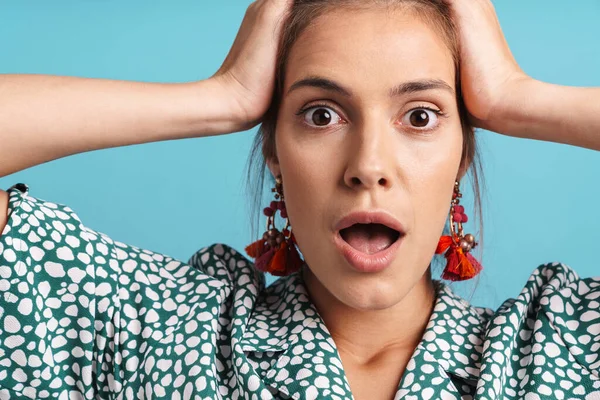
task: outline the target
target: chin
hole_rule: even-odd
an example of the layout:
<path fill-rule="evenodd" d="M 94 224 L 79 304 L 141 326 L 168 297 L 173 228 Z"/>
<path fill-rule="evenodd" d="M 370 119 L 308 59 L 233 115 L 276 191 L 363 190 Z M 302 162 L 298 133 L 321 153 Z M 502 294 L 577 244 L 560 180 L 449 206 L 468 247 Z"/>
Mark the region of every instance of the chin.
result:
<path fill-rule="evenodd" d="M 375 275 L 367 274 L 352 275 L 344 274 L 332 283 L 333 287 L 327 289 L 341 302 L 354 309 L 367 311 L 370 310 L 383 310 L 392 307 L 401 302 L 417 283 L 417 280 L 402 278 L 404 279 L 395 279 L 388 274 L 379 274 Z"/>

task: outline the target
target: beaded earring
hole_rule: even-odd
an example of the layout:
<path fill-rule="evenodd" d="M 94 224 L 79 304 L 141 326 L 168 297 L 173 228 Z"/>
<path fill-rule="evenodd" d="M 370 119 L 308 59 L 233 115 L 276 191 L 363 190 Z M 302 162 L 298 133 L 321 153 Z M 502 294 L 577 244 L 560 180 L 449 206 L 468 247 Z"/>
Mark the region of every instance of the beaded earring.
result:
<path fill-rule="evenodd" d="M 478 245 L 472 233 L 464 235 L 462 224 L 467 222 L 468 218 L 464 211 L 464 207 L 459 205 L 462 195 L 459 189 L 459 182 L 456 180 L 449 215 L 451 236 L 441 236 L 435 254 L 441 254 L 445 252 L 445 256 L 447 263 L 442 275 L 442 279 L 453 281 L 467 280 L 476 276 L 482 269 L 481 265 L 469 252 Z"/>
<path fill-rule="evenodd" d="M 282 181 L 280 175 L 276 179 L 275 187 L 270 190 L 275 193 L 275 200 L 271 201 L 270 205 L 263 210 L 263 214 L 267 217 L 266 230 L 261 239 L 252 243 L 245 248 L 248 255 L 255 259 L 255 268 L 261 271 L 269 273 L 276 276 L 283 276 L 288 275 L 299 270 L 304 263 L 299 254 L 295 238 L 291 230 L 284 199 Z M 281 232 L 274 226 L 275 215 L 278 210 L 282 218 L 286 219 L 285 226 Z"/>

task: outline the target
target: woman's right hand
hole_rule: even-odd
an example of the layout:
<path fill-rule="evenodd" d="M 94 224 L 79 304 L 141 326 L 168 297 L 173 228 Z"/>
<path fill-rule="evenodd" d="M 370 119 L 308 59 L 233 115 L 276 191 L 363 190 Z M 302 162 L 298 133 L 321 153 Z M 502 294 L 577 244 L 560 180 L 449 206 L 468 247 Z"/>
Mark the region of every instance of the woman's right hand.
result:
<path fill-rule="evenodd" d="M 0 177 L 46 162 L 74 154 L 101 149 L 175 139 L 202 137 L 246 130 L 259 123 L 270 104 L 275 82 L 275 66 L 282 25 L 293 0 L 257 0 L 249 6 L 232 48 L 220 69 L 210 78 L 201 81 L 170 84 L 32 74 L 0 74 Z"/>
<path fill-rule="evenodd" d="M 274 90 L 276 61 L 280 36 L 285 18 L 294 0 L 257 0 L 249 5 L 235 40 L 225 60 L 219 69 L 210 79 L 219 83 L 225 91 L 226 95 L 232 99 L 231 109 L 235 114 L 234 119 L 240 123 L 240 130 L 246 130 L 258 124 L 269 107 Z"/>

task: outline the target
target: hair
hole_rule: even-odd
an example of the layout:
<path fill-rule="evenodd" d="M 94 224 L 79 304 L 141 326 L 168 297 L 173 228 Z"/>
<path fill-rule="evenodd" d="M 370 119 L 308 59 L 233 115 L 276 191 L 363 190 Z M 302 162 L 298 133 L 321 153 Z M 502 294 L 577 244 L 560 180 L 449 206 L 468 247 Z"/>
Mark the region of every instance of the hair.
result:
<path fill-rule="evenodd" d="M 278 113 L 282 96 L 286 68 L 290 51 L 300 35 L 320 16 L 333 9 L 346 8 L 360 10 L 375 7 L 400 8 L 410 10 L 419 18 L 438 32 L 444 40 L 452 55 L 455 68 L 455 78 L 456 96 L 463 135 L 463 142 L 461 166 L 468 166 L 468 172 L 470 176 L 474 195 L 475 216 L 480 225 L 478 234 L 480 245 L 483 231 L 482 223 L 481 200 L 482 172 L 475 137 L 475 129 L 469 122 L 467 110 L 462 97 L 460 82 L 460 57 L 458 33 L 451 14 L 450 6 L 443 0 L 295 0 L 283 26 L 276 62 L 275 86 L 271 104 L 264 116 L 253 143 L 247 166 L 247 189 L 252 199 L 250 212 L 252 236 L 257 237 L 259 224 L 263 214 L 259 212 L 263 201 L 265 176 L 273 184 L 274 180 L 270 173 L 266 174 L 266 161 L 276 157 L 275 135 Z M 481 250 L 481 245 L 477 249 Z"/>

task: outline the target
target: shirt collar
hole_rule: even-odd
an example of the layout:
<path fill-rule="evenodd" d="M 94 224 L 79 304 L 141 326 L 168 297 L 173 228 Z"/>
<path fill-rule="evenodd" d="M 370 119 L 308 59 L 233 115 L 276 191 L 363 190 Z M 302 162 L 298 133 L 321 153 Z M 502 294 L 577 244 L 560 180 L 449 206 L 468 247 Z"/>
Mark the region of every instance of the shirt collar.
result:
<path fill-rule="evenodd" d="M 317 383 L 315 387 L 332 387 L 344 398 L 351 398 L 351 391 L 345 376 L 337 348 L 328 330 L 309 297 L 300 272 L 281 278 L 263 291 L 258 299 L 240 343 L 242 349 L 249 357 L 258 352 L 272 354 L 272 361 L 254 363 L 266 383 L 293 398 L 305 398 L 307 387 L 299 384 L 305 378 Z M 414 375 L 424 363 L 437 365 L 434 371 L 427 371 L 427 380 L 459 378 L 470 387 L 476 385 L 479 375 L 484 329 L 491 314 L 491 310 L 471 306 L 468 302 L 457 295 L 444 283 L 434 280 L 436 291 L 434 308 L 422 338 L 413 354 L 398 388 L 398 392 L 412 393 Z M 304 359 L 310 357 L 314 359 L 309 365 L 322 363 L 324 367 L 306 369 Z M 407 372 L 414 368 L 413 375 Z"/>

